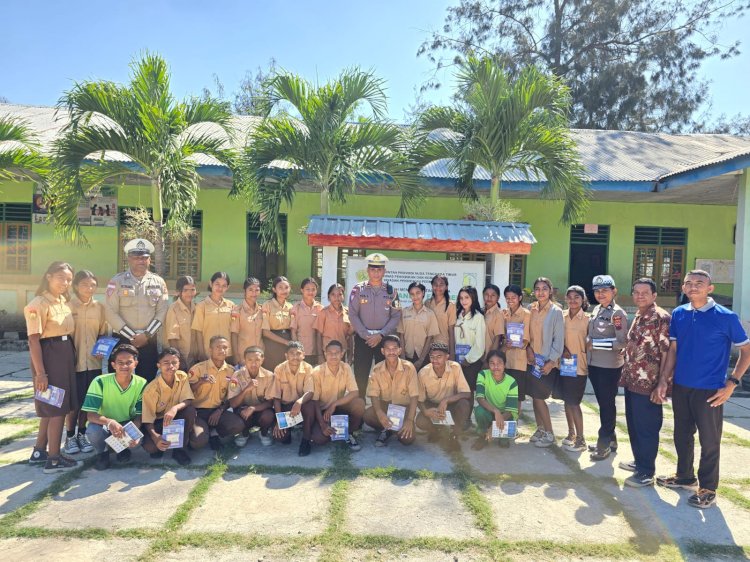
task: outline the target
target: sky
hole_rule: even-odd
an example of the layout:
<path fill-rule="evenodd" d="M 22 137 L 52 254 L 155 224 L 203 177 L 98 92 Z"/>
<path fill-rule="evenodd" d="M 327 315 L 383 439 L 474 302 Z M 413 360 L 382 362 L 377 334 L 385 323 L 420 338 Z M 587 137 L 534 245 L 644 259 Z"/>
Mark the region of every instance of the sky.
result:
<path fill-rule="evenodd" d="M 230 98 L 247 71 L 266 66 L 270 58 L 275 58 L 280 67 L 321 83 L 337 75 L 342 68 L 357 66 L 372 70 L 387 81 L 390 118 L 401 122 L 419 87 L 432 76 L 432 66 L 426 58 L 415 56 L 420 44 L 443 24 L 446 7 L 456 4 L 457 0 L 379 0 L 367 2 L 347 0 L 281 0 L 260 2 L 252 0 L 214 0 L 206 3 L 193 0 L 53 0 L 3 0 L 0 52 L 6 53 L 0 66 L 0 96 L 19 104 L 54 105 L 64 91 L 76 81 L 99 79 L 127 82 L 130 61 L 145 49 L 162 54 L 171 66 L 173 92 L 178 98 L 200 94 L 204 87 L 211 87 L 216 73 Z M 701 73 L 711 81 L 712 114 L 747 112 L 747 92 L 750 88 L 750 40 L 741 56 L 727 61 L 714 61 L 704 64 Z M 727 42 L 745 37 L 748 19 L 729 22 L 724 32 Z M 426 94 L 426 102 L 448 103 L 450 94 L 450 75 L 443 75 L 447 87 Z"/>

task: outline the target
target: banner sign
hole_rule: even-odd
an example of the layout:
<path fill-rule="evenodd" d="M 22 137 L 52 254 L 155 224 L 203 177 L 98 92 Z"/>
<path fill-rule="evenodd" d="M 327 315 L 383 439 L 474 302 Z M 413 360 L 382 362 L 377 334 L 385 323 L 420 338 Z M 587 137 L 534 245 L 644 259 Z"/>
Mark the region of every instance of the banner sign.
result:
<path fill-rule="evenodd" d="M 118 223 L 118 214 L 116 190 L 115 186 L 102 186 L 99 190 L 90 194 L 80 202 L 77 210 L 79 225 L 84 226 L 97 226 L 116 227 Z M 49 209 L 45 206 L 41 192 L 36 190 L 33 197 L 33 223 L 38 224 L 46 224 L 49 220 Z"/>

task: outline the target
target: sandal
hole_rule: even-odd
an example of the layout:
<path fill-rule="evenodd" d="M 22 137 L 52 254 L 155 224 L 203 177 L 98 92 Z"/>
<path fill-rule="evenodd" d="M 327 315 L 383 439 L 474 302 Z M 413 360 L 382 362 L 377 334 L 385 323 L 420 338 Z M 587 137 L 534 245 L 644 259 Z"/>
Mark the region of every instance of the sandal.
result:
<path fill-rule="evenodd" d="M 590 454 L 590 459 L 596 461 L 604 460 L 608 458 L 611 454 L 611 450 L 608 446 L 607 448 L 603 449 L 598 448 Z"/>
<path fill-rule="evenodd" d="M 700 488 L 696 494 L 691 495 L 688 499 L 688 504 L 693 507 L 703 509 L 713 506 L 716 502 L 716 493 L 711 490 Z"/>

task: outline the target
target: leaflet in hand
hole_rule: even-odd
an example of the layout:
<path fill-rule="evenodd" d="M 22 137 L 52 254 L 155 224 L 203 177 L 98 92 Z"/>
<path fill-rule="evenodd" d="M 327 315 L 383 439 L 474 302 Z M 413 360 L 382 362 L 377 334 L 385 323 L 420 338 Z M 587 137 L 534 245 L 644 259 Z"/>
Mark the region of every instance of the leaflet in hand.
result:
<path fill-rule="evenodd" d="M 49 384 L 47 388 L 43 393 L 36 389 L 35 397 L 38 401 L 46 403 L 56 407 L 60 408 L 64 399 L 65 393 L 65 389 L 60 388 Z"/>
<path fill-rule="evenodd" d="M 593 349 L 600 350 L 613 350 L 613 345 L 617 338 L 595 338 L 591 340 Z"/>
<path fill-rule="evenodd" d="M 538 378 L 542 378 L 542 369 L 545 363 L 543 356 L 539 354 L 534 354 L 535 360 L 531 373 L 534 377 Z"/>
<path fill-rule="evenodd" d="M 131 440 L 137 442 L 144 436 L 137 427 L 131 422 L 129 422 L 123 426 L 123 434 L 120 438 L 111 435 L 105 439 L 105 442 L 117 453 L 129 448 Z"/>
<path fill-rule="evenodd" d="M 455 347 L 456 361 L 459 363 L 463 362 L 463 361 L 471 350 L 471 346 L 467 344 L 456 344 Z"/>
<path fill-rule="evenodd" d="M 492 438 L 512 438 L 516 437 L 517 425 L 517 421 L 505 421 L 503 429 L 501 430 L 497 427 L 497 423 L 493 419 L 492 426 Z"/>
<path fill-rule="evenodd" d="M 163 426 L 162 431 L 162 439 L 169 443 L 169 449 L 183 448 L 184 439 L 184 419 L 173 419 L 169 425 Z"/>
<path fill-rule="evenodd" d="M 105 359 L 109 357 L 111 353 L 115 346 L 119 343 L 120 339 L 113 337 L 100 337 L 96 342 L 92 349 L 91 354 L 93 356 L 101 356 Z"/>
<path fill-rule="evenodd" d="M 336 432 L 331 437 L 331 441 L 347 441 L 349 438 L 349 415 L 331 415 L 331 427 Z"/>
<path fill-rule="evenodd" d="M 276 415 L 277 422 L 280 429 L 287 429 L 302 423 L 303 419 L 301 412 L 294 416 L 289 412 L 277 412 Z"/>
<path fill-rule="evenodd" d="M 577 355 L 573 354 L 569 360 L 563 357 L 561 359 L 560 375 L 570 377 L 577 377 Z"/>
<path fill-rule="evenodd" d="M 406 414 L 406 407 L 399 405 L 389 404 L 386 415 L 392 424 L 391 430 L 396 431 L 400 431 L 403 426 L 404 419 Z"/>
<path fill-rule="evenodd" d="M 516 323 L 512 322 L 506 324 L 506 334 L 510 347 L 517 348 L 523 348 L 524 324 L 522 323 Z"/>
<path fill-rule="evenodd" d="M 432 423 L 436 425 L 444 425 L 451 426 L 455 425 L 452 415 L 450 411 L 446 409 L 445 413 L 445 417 L 442 419 L 431 419 Z"/>

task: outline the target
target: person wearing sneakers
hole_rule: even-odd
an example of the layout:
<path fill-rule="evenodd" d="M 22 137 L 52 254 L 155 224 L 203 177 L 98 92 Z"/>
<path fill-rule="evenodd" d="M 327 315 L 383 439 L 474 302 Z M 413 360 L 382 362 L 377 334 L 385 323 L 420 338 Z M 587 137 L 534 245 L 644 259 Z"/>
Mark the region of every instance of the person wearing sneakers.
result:
<path fill-rule="evenodd" d="M 566 292 L 566 301 L 569 308 L 564 312 L 565 332 L 565 347 L 562 358 L 569 360 L 575 357 L 576 371 L 575 376 L 560 376 L 559 380 L 560 398 L 564 400 L 565 413 L 568 426 L 568 436 L 562 440 L 562 445 L 567 451 L 576 452 L 585 451 L 587 447 L 584 436 L 582 411 L 580 406 L 586 387 L 588 370 L 587 361 L 587 344 L 589 317 L 586 313 L 588 306 L 585 290 L 579 286 L 575 285 L 568 288 Z"/>
<path fill-rule="evenodd" d="M 286 356 L 287 360 L 276 367 L 274 371 L 274 385 L 272 393 L 275 413 L 290 412 L 293 417 L 301 413 L 303 405 L 312 399 L 312 393 L 304 391 L 306 382 L 312 374 L 313 367 L 308 363 L 304 361 L 305 353 L 302 343 L 298 341 L 290 341 L 287 345 Z M 273 437 L 284 444 L 290 444 L 292 440 L 291 429 L 280 429 L 276 423 L 273 429 Z M 303 424 L 303 438 L 309 441 L 311 425 L 307 426 L 309 431 L 305 434 Z"/>
<path fill-rule="evenodd" d="M 430 348 L 430 363 L 420 370 L 418 374 L 419 387 L 418 412 L 416 426 L 428 433 L 428 442 L 436 442 L 440 437 L 440 421 L 446 419 L 446 412 L 450 413 L 454 423 L 445 446 L 451 451 L 460 450 L 459 438 L 468 418 L 471 414 L 471 390 L 463 374 L 460 364 L 449 360 L 449 345 L 435 341 Z"/>
<path fill-rule="evenodd" d="M 592 286 L 598 305 L 594 308 L 589 326 L 589 378 L 594 390 L 599 408 L 600 425 L 596 446 L 589 446 L 592 460 L 603 460 L 609 457 L 610 453 L 617 450 L 617 441 L 615 432 L 616 416 L 616 398 L 618 391 L 618 385 L 624 360 L 621 352 L 624 348 L 627 340 L 628 324 L 626 312 L 614 301 L 617 291 L 613 277 L 609 275 L 596 275 L 592 281 Z"/>
<path fill-rule="evenodd" d="M 697 508 L 708 508 L 715 504 L 719 478 L 719 466 L 723 416 L 723 404 L 731 397 L 741 378 L 750 365 L 750 341 L 737 315 L 714 301 L 709 295 L 714 290 L 709 273 L 702 270 L 694 270 L 687 273 L 682 287 L 690 302 L 673 310 L 670 328 L 670 346 L 667 358 L 668 366 L 663 370 L 657 387 L 652 395 L 653 400 L 662 404 L 666 399 L 670 375 L 673 369 L 672 403 L 674 416 L 674 442 L 677 453 L 677 472 L 672 476 L 657 478 L 657 484 L 671 488 L 699 489 L 688 498 L 688 504 Z M 696 481 L 694 474 L 694 435 L 697 428 L 702 452 Z M 731 344 L 739 348 L 739 357 L 731 375 L 727 377 Z"/>
<path fill-rule="evenodd" d="M 164 427 L 169 427 L 173 420 L 179 419 L 184 420 L 182 447 L 172 448 L 172 458 L 179 464 L 183 466 L 190 464 L 191 460 L 186 451 L 189 438 L 193 431 L 196 415 L 195 409 L 192 405 L 193 395 L 189 382 L 189 375 L 179 369 L 182 355 L 178 349 L 166 346 L 159 354 L 158 363 L 158 375 L 144 389 L 142 399 L 142 417 L 144 438 L 143 443 L 144 449 L 150 453 L 151 458 L 161 458 L 170 445 L 168 441 L 162 438 Z"/>
<path fill-rule="evenodd" d="M 492 438 L 492 421 L 501 431 L 507 421 L 516 421 L 518 417 L 518 387 L 516 381 L 505 372 L 506 357 L 504 352 L 497 350 L 493 350 L 488 353 L 488 359 L 489 369 L 482 370 L 478 375 L 476 395 L 478 404 L 474 410 L 477 426 L 478 437 L 472 446 L 472 450 L 481 450 Z M 511 438 L 501 438 L 499 442 L 501 447 L 510 447 Z"/>
<path fill-rule="evenodd" d="M 419 394 L 417 373 L 413 364 L 400 358 L 402 351 L 401 342 L 398 336 L 388 335 L 382 339 L 381 350 L 386 359 L 374 366 L 370 375 L 366 393 L 371 400 L 371 406 L 364 411 L 364 423 L 380 432 L 375 444 L 376 448 L 386 446 L 391 436 L 396 434 L 400 443 L 409 446 L 415 441 L 414 422 Z M 406 407 L 401 429 L 396 430 L 392 429 L 394 424 L 388 416 L 387 411 L 390 404 Z"/>
<path fill-rule="evenodd" d="M 87 412 L 88 420 L 87 435 L 97 454 L 95 466 L 97 470 L 104 470 L 110 467 L 110 450 L 105 441 L 111 434 L 118 438 L 123 436 L 123 426 L 130 422 L 139 428 L 141 424 L 142 406 L 142 394 L 147 383 L 145 379 L 134 373 L 138 365 L 139 352 L 137 348 L 129 344 L 120 344 L 113 351 L 110 357 L 114 372 L 97 376 L 89 387 L 81 410 Z M 117 453 L 117 461 L 121 463 L 129 462 L 132 453 L 129 448 Z M 130 448 L 136 447 L 140 442 L 130 440 Z"/>
<path fill-rule="evenodd" d="M 668 312 L 656 305 L 657 287 L 651 278 L 640 278 L 634 282 L 632 290 L 632 299 L 638 310 L 629 330 L 624 355 L 624 363 L 619 383 L 624 388 L 626 419 L 630 443 L 634 458 L 634 474 L 625 480 L 625 484 L 632 487 L 641 487 L 654 485 L 655 464 L 659 445 L 659 435 L 663 419 L 662 405 L 649 399 L 661 377 L 661 371 L 667 367 L 666 357 L 669 349 L 669 327 L 671 318 Z M 622 468 L 629 469 L 631 463 L 619 463 Z"/>
<path fill-rule="evenodd" d="M 196 409 L 197 415 L 194 431 L 190 438 L 190 447 L 197 450 L 208 444 L 214 450 L 221 450 L 223 446 L 220 437 L 235 436 L 245 429 L 244 421 L 235 413 L 227 411 L 229 405 L 227 399 L 229 385 L 234 377 L 234 368 L 226 362 L 229 346 L 227 338 L 216 334 L 209 341 L 209 359 L 194 365 L 189 371 L 191 389 L 194 395 L 193 405 Z"/>
<path fill-rule="evenodd" d="M 305 425 L 304 430 L 311 439 L 303 438 L 300 444 L 299 455 L 306 456 L 310 454 L 311 444 L 322 445 L 328 442 L 335 431 L 330 425 L 332 415 L 348 415 L 349 438 L 348 443 L 350 450 L 354 452 L 359 451 L 361 448 L 354 434 L 361 428 L 366 403 L 360 396 L 353 370 L 348 364 L 342 361 L 344 353 L 343 344 L 337 340 L 331 340 L 324 350 L 325 362 L 314 369 L 305 386 L 305 392 L 312 392 L 312 399 L 303 405 L 302 410 Z"/>
<path fill-rule="evenodd" d="M 235 446 L 244 448 L 249 436 L 249 430 L 253 427 L 260 427 L 260 441 L 263 446 L 270 446 L 273 442 L 271 430 L 275 422 L 275 417 L 273 409 L 274 389 L 274 374 L 261 366 L 264 359 L 264 351 L 259 347 L 249 347 L 244 352 L 244 367 L 234 373 L 234 377 L 230 382 L 227 396 L 234 413 L 244 420 L 244 431 L 235 437 Z"/>

